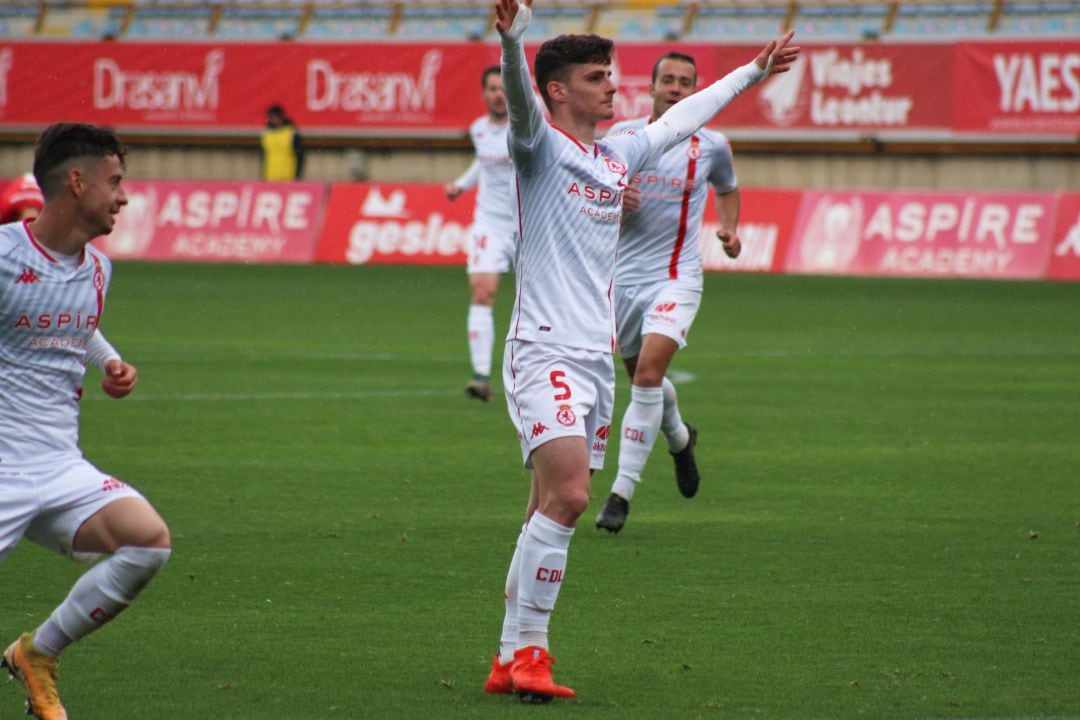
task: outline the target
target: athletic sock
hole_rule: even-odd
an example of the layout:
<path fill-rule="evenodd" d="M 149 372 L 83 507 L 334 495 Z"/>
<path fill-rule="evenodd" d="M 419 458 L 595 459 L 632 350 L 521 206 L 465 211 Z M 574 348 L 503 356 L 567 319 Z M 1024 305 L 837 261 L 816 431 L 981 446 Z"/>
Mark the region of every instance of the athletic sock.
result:
<path fill-rule="evenodd" d="M 54 611 L 51 616 L 35 633 L 34 646 L 40 653 L 56 656 L 69 644 L 89 634 L 114 617 L 129 605 L 169 558 L 171 549 L 126 546 L 120 548 L 110 557 L 100 562 L 85 573 L 77 580 L 66 598 Z"/>
<path fill-rule="evenodd" d="M 641 387 L 634 385 L 631 389 L 631 401 L 624 414 L 620 436 L 618 460 L 618 473 L 611 490 L 629 501 L 634 493 L 660 428 L 663 414 L 663 391 L 661 387 Z"/>
<path fill-rule="evenodd" d="M 548 649 L 548 628 L 551 614 L 556 602 L 565 572 L 568 548 L 575 528 L 564 526 L 535 511 L 527 524 L 521 555 L 518 585 L 518 649 L 533 645 Z"/>
<path fill-rule="evenodd" d="M 489 377 L 491 373 L 492 359 L 492 350 L 495 336 L 493 318 L 493 309 L 489 306 L 473 304 L 469 308 L 467 327 L 470 358 L 474 374 L 485 377 Z"/>
<path fill-rule="evenodd" d="M 500 646 L 499 657 L 501 663 L 512 662 L 518 639 L 518 581 L 522 550 L 525 540 L 527 525 L 523 525 L 518 536 L 506 580 L 504 594 L 505 614 L 500 639 Z"/>
<path fill-rule="evenodd" d="M 681 417 L 677 402 L 677 395 L 675 385 L 665 376 L 662 383 L 663 397 L 663 415 L 662 428 L 670 451 L 676 453 L 684 449 L 689 442 L 689 432 Z"/>

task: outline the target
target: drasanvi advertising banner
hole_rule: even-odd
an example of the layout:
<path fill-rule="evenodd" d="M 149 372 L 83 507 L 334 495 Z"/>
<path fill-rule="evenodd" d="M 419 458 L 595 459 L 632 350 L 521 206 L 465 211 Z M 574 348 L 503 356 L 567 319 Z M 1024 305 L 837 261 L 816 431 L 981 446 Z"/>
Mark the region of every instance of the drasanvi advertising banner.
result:
<path fill-rule="evenodd" d="M 785 269 L 788 273 L 887 276 L 1035 279 L 1044 277 L 1049 256 L 1056 203 L 1054 194 L 927 192 L 834 192 L 806 191 L 803 198 L 791 244 L 788 249 Z"/>
<path fill-rule="evenodd" d="M 132 180 L 124 182 L 128 203 L 121 211 L 113 232 L 93 242 L 111 258 L 193 262 L 307 263 L 312 261 L 325 205 L 325 184 L 311 182 L 273 183 L 138 181 Z"/>
<path fill-rule="evenodd" d="M 73 120 L 105 124 L 126 131 L 208 134 L 257 133 L 269 104 L 281 103 L 302 130 L 311 134 L 425 137 L 463 135 L 470 122 L 483 112 L 479 79 L 484 68 L 498 63 L 499 47 L 491 43 L 253 43 L 25 42 L 0 42 L 0 129 L 37 129 L 51 122 Z M 804 44 L 803 56 L 790 72 L 769 79 L 728 105 L 710 126 L 731 133 L 764 131 L 801 137 L 905 133 L 926 137 L 962 132 L 983 135 L 1077 135 L 1080 125 L 1080 41 L 1074 39 L 1028 43 L 878 44 Z M 618 43 L 612 68 L 619 90 L 615 100 L 616 119 L 639 117 L 650 112 L 649 83 L 656 58 L 672 49 L 688 53 L 698 60 L 700 87 L 751 61 L 761 48 L 756 45 Z"/>

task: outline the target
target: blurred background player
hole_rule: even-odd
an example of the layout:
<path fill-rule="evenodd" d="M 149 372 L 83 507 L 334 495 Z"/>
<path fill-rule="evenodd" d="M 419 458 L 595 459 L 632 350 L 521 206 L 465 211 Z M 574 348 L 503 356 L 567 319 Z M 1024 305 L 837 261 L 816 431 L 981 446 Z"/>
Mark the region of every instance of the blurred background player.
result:
<path fill-rule="evenodd" d="M 724 135 L 703 128 L 674 147 L 632 179 L 624 194 L 624 211 L 615 281 L 615 311 L 620 353 L 632 381 L 631 400 L 624 414 L 620 433 L 618 471 L 611 493 L 596 519 L 597 527 L 616 533 L 625 525 L 631 499 L 659 430 L 663 431 L 674 460 L 678 489 L 688 499 L 696 494 L 700 479 L 694 456 L 697 431 L 681 419 L 674 386 L 665 374 L 676 351 L 686 346 L 686 338 L 701 303 L 703 284 L 703 259 L 697 242 L 710 184 L 715 191 L 720 228 L 716 233 L 727 256 L 736 258 L 742 249 L 737 235 L 740 201 L 730 148 Z M 644 128 L 696 90 L 697 70 L 693 56 L 672 52 L 661 57 L 654 66 L 650 88 L 653 105 L 652 116 L 616 123 L 609 134 Z"/>
<path fill-rule="evenodd" d="M 18 179 L 11 182 L 0 194 L 0 224 L 36 218 L 43 207 L 44 199 L 32 173 L 26 173 Z"/>
<path fill-rule="evenodd" d="M 110 555 L 80 576 L 65 599 L 35 632 L 23 634 L 4 650 L 2 663 L 26 688 L 29 713 L 43 720 L 62 720 L 67 717 L 56 690 L 57 657 L 66 646 L 93 632 L 125 609 L 165 563 L 171 553 L 169 532 L 163 520 L 140 492 L 89 464 L 78 447 L 79 412 L 86 362 L 92 362 L 104 371 L 103 391 L 115 398 L 125 398 L 137 384 L 137 370 L 123 360 L 97 329 L 111 277 L 110 260 L 87 243 L 113 230 L 117 214 L 127 201 L 122 185 L 125 150 L 113 132 L 89 125 L 63 123 L 51 126 L 39 137 L 33 171 L 46 200 L 39 216 L 31 222 L 0 225 L 0 519 L 0 561 L 25 537 L 48 549 L 80 561 Z"/>
<path fill-rule="evenodd" d="M 263 180 L 275 182 L 297 180 L 303 177 L 304 149 L 302 138 L 294 123 L 286 114 L 282 106 L 275 104 L 266 109 L 266 126 L 261 135 L 261 172 Z"/>
<path fill-rule="evenodd" d="M 466 387 L 466 396 L 487 402 L 492 398 L 491 376 L 492 356 L 495 335 L 493 319 L 493 308 L 500 275 L 511 270 L 516 242 L 516 222 L 512 202 L 513 172 L 507 147 L 507 110 L 500 68 L 493 65 L 482 72 L 482 96 L 488 112 L 471 123 L 469 132 L 475 151 L 475 159 L 463 175 L 445 186 L 447 197 L 452 201 L 464 192 L 479 185 L 470 237 L 467 268 L 471 294 L 467 323 L 468 341 L 473 377 Z"/>
<path fill-rule="evenodd" d="M 800 50 L 786 47 L 791 34 L 769 44 L 755 60 L 675 106 L 644 129 L 597 140 L 596 124 L 613 118 L 612 41 L 593 35 L 562 35 L 542 44 L 535 57 L 535 80 L 552 119 L 549 124 L 531 91 L 532 83 L 521 40 L 531 19 L 530 2 L 521 7 L 517 0 L 498 0 L 496 25 L 501 37 L 501 64 L 510 120 L 509 146 L 516 178 L 520 235 L 516 269 L 516 300 L 502 368 L 509 415 L 519 434 L 524 465 L 533 471 L 525 524 L 518 537 L 504 589 L 505 609 L 499 652 L 493 660 L 484 691 L 495 694 L 516 693 L 522 698 L 543 701 L 576 695 L 571 688 L 554 683 L 548 637 L 549 622 L 566 572 L 568 550 L 578 519 L 588 506 L 590 472 L 602 467 L 614 399 L 614 322 L 611 293 L 622 213 L 622 190 L 637 171 L 653 164 L 662 153 L 695 132 L 741 92 L 773 73 L 786 71 Z"/>

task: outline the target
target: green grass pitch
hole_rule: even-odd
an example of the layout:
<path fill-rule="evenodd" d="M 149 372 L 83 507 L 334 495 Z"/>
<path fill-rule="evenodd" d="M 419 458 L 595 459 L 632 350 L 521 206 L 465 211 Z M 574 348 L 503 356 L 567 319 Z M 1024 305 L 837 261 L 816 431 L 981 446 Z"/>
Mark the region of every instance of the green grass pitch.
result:
<path fill-rule="evenodd" d="M 481 692 L 502 617 L 502 584 L 529 487 L 501 394 L 488 406 L 464 399 L 466 280 L 462 268 L 189 266 L 119 263 L 102 327 L 108 337 L 140 371 L 140 388 L 123 402 L 104 397 L 91 370 L 83 406 L 83 448 L 96 465 L 142 488 L 171 524 L 174 558 L 128 613 L 64 654 L 59 688 L 72 716 L 81 720 L 303 720 L 329 718 L 831 719 L 856 718 L 1079 718 L 1080 695 L 1080 284 L 710 275 L 689 346 L 675 360 L 683 416 L 699 427 L 703 490 L 690 502 L 678 495 L 664 448 L 655 450 L 621 535 L 599 534 L 591 524 L 615 473 L 614 443 L 571 547 L 566 583 L 551 625 L 556 679 L 576 688 L 579 698 L 538 708 Z M 82 569 L 24 542 L 0 568 L 0 628 L 5 642 L 42 621 Z M 497 363 L 514 288 L 508 277 L 499 293 Z M 21 695 L 14 684 L 0 687 L 0 716 L 18 717 Z M 616 424 L 629 395 L 620 373 Z"/>

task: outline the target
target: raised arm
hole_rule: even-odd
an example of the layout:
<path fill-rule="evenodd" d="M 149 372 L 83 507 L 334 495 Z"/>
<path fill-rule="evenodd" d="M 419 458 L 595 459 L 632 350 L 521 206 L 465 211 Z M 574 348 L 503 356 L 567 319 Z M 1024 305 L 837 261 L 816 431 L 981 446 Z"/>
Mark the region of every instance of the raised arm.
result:
<path fill-rule="evenodd" d="M 770 76 L 788 71 L 801 53 L 801 47 L 788 45 L 795 31 L 788 31 L 783 37 L 770 41 L 752 62 L 736 69 L 710 86 L 679 102 L 646 128 L 646 132 L 654 133 L 661 141 L 665 150 L 691 135 L 702 127 L 741 93 Z"/>
<path fill-rule="evenodd" d="M 540 138 L 545 122 L 543 112 L 532 90 L 532 81 L 524 51 L 522 39 L 531 19 L 531 0 L 525 0 L 523 4 L 516 0 L 496 0 L 496 28 L 500 34 L 502 47 L 501 64 L 504 91 L 507 101 L 509 120 L 509 147 L 519 171 Z"/>

